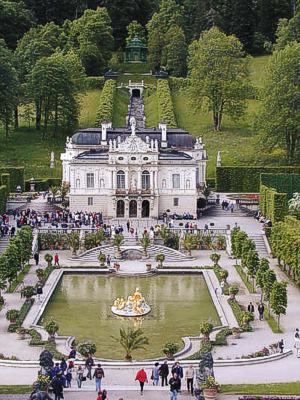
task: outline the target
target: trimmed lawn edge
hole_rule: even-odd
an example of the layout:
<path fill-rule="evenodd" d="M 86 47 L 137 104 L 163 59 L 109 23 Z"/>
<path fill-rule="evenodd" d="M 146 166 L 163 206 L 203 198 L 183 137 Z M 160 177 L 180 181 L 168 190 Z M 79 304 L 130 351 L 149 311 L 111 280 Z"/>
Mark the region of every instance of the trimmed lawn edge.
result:
<path fill-rule="evenodd" d="M 240 277 L 245 285 L 248 291 L 252 294 L 256 293 L 256 292 L 255 288 L 253 291 L 253 287 L 251 283 L 247 279 L 247 277 L 245 273 L 240 265 L 235 265 L 235 268 Z"/>
<path fill-rule="evenodd" d="M 300 391 L 300 380 L 295 382 L 283 383 L 261 384 L 243 384 L 237 385 L 233 384 L 221 385 L 221 393 L 228 393 L 246 395 L 251 395 L 249 394 L 258 395 L 299 395 Z"/>
<path fill-rule="evenodd" d="M 0 385 L 0 394 L 24 394 L 32 392 L 32 385 Z"/>

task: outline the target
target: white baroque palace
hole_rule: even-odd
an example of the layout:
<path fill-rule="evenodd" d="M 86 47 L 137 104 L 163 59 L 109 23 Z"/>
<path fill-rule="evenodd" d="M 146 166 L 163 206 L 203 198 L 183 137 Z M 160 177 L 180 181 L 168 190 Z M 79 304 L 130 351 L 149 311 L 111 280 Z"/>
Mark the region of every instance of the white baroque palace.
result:
<path fill-rule="evenodd" d="M 176 128 L 167 129 L 166 124 L 160 124 L 157 130 L 144 128 L 137 131 L 134 117 L 130 122 L 131 128 L 112 128 L 111 123 L 102 124 L 101 128 L 92 128 L 81 130 L 67 139 L 65 153 L 61 154 L 63 169 L 63 181 L 68 182 L 70 186 L 70 211 L 83 211 L 102 212 L 104 217 L 111 218 L 156 218 L 167 210 L 180 215 L 186 212 L 196 216 L 198 193 L 198 188 L 205 185 L 207 154 L 200 138 L 196 140 L 186 131 Z"/>

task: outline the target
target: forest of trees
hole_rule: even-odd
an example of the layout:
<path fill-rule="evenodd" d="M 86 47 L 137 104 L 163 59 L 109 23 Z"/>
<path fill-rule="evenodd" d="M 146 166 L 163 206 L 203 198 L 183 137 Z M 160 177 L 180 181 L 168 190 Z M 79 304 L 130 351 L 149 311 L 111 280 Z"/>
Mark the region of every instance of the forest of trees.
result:
<path fill-rule="evenodd" d="M 110 67 L 121 61 L 126 43 L 136 35 L 148 44 L 148 65 L 153 71 L 164 67 L 171 75 L 188 78 L 195 107 L 205 104 L 212 112 L 214 130 L 221 130 L 222 116 L 227 114 L 233 118 L 239 118 L 245 111 L 246 99 L 254 93 L 248 83 L 248 55 L 274 54 L 271 61 L 274 65 L 267 70 L 266 89 L 262 92 L 264 118 L 259 125 L 272 141 L 286 145 L 289 162 L 293 162 L 299 138 L 297 127 L 298 101 L 294 100 L 290 108 L 288 95 L 285 106 L 275 98 L 279 92 L 272 89 L 279 73 L 290 73 L 286 77 L 300 92 L 300 84 L 293 68 L 298 68 L 297 59 L 299 48 L 283 51 L 300 42 L 300 1 L 292 0 L 86 0 L 0 0 L 0 121 L 8 136 L 11 127 L 18 127 L 18 105 L 22 106 L 23 114 L 29 119 L 34 115 L 37 127 L 45 138 L 50 124 L 54 134 L 60 129 L 72 130 L 78 122 L 79 108 L 78 94 L 83 88 L 84 76 L 100 76 Z M 282 118 L 273 126 L 268 125 L 267 113 L 274 113 L 278 105 L 282 106 Z M 287 71 L 281 65 L 291 68 Z M 229 65 L 225 71 L 223 65 Z M 275 71 L 277 64 L 280 71 Z"/>

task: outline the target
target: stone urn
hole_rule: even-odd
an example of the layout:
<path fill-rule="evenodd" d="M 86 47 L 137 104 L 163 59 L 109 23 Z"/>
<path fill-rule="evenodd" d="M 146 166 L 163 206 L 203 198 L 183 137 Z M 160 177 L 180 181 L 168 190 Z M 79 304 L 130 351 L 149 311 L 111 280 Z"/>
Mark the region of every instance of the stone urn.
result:
<path fill-rule="evenodd" d="M 205 388 L 207 389 L 203 389 L 203 393 L 205 400 L 216 400 L 217 398 L 218 390 L 215 388 Z"/>

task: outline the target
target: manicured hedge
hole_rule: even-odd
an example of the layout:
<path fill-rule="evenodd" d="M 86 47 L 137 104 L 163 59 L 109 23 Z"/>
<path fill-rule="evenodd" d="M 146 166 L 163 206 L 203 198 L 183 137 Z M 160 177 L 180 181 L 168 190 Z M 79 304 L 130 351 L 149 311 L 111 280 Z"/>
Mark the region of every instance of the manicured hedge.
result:
<path fill-rule="evenodd" d="M 158 106 L 159 122 L 166 123 L 168 127 L 177 127 L 177 125 L 175 117 L 173 104 L 169 85 L 168 80 L 163 80 L 161 79 L 157 81 L 157 98 Z"/>
<path fill-rule="evenodd" d="M 177 77 L 170 77 L 169 80 L 169 85 L 171 90 L 174 91 L 178 91 L 184 89 L 185 89 L 188 87 L 189 83 L 187 78 Z"/>
<path fill-rule="evenodd" d="M 284 221 L 278 222 L 273 225 L 271 232 L 270 239 L 270 243 L 273 255 L 277 257 L 280 266 L 283 262 L 283 269 L 293 276 L 293 279 L 299 283 L 300 277 L 300 221 L 293 216 L 287 216 Z"/>
<path fill-rule="evenodd" d="M 274 188 L 277 192 L 282 193 L 287 193 L 287 200 L 290 200 L 295 192 L 300 192 L 300 174 L 291 173 L 287 174 L 261 174 L 260 183 L 270 188 Z"/>
<path fill-rule="evenodd" d="M 49 189 L 49 187 L 56 186 L 61 186 L 62 182 L 63 181 L 59 178 L 41 178 L 35 180 L 35 190 L 38 191 L 44 191 Z M 25 183 L 25 189 L 26 191 L 30 191 L 30 180 L 26 180 Z"/>
<path fill-rule="evenodd" d="M 216 185 L 216 179 L 214 178 L 206 178 L 206 183 L 209 188 L 214 189 Z"/>
<path fill-rule="evenodd" d="M 85 85 L 86 89 L 102 89 L 104 85 L 105 81 L 105 78 L 101 76 L 97 77 L 99 76 L 94 77 L 90 76 L 85 78 Z"/>
<path fill-rule="evenodd" d="M 24 189 L 24 167 L 0 167 L 0 175 L 7 173 L 10 175 L 10 189 L 11 193 L 16 191 L 16 186 L 20 185 L 23 191 Z"/>
<path fill-rule="evenodd" d="M 7 196 L 8 196 L 11 190 L 10 181 L 10 177 L 9 173 L 5 173 L 1 174 L 1 185 L 2 185 L 6 186 L 7 192 Z"/>
<path fill-rule="evenodd" d="M 287 193 L 281 193 L 277 192 L 274 188 L 271 188 L 261 184 L 260 187 L 260 208 L 262 215 L 270 219 L 274 223 L 283 220 L 288 213 Z"/>
<path fill-rule="evenodd" d="M 0 186 L 0 213 L 2 213 L 6 211 L 6 207 L 7 193 L 7 187 L 5 185 L 1 185 L 3 186 Z"/>
<path fill-rule="evenodd" d="M 113 110 L 114 100 L 116 89 L 116 82 L 110 79 L 105 82 L 100 98 L 100 101 L 98 110 L 96 118 L 96 126 L 100 126 L 102 122 L 107 121 L 112 121 L 113 115 Z"/>
<path fill-rule="evenodd" d="M 260 175 L 263 173 L 267 173 L 280 174 L 278 173 L 293 174 L 291 173 L 300 174 L 300 166 L 267 167 L 261 166 L 232 166 L 228 167 L 216 167 L 216 191 L 221 192 L 259 192 L 260 188 Z"/>

